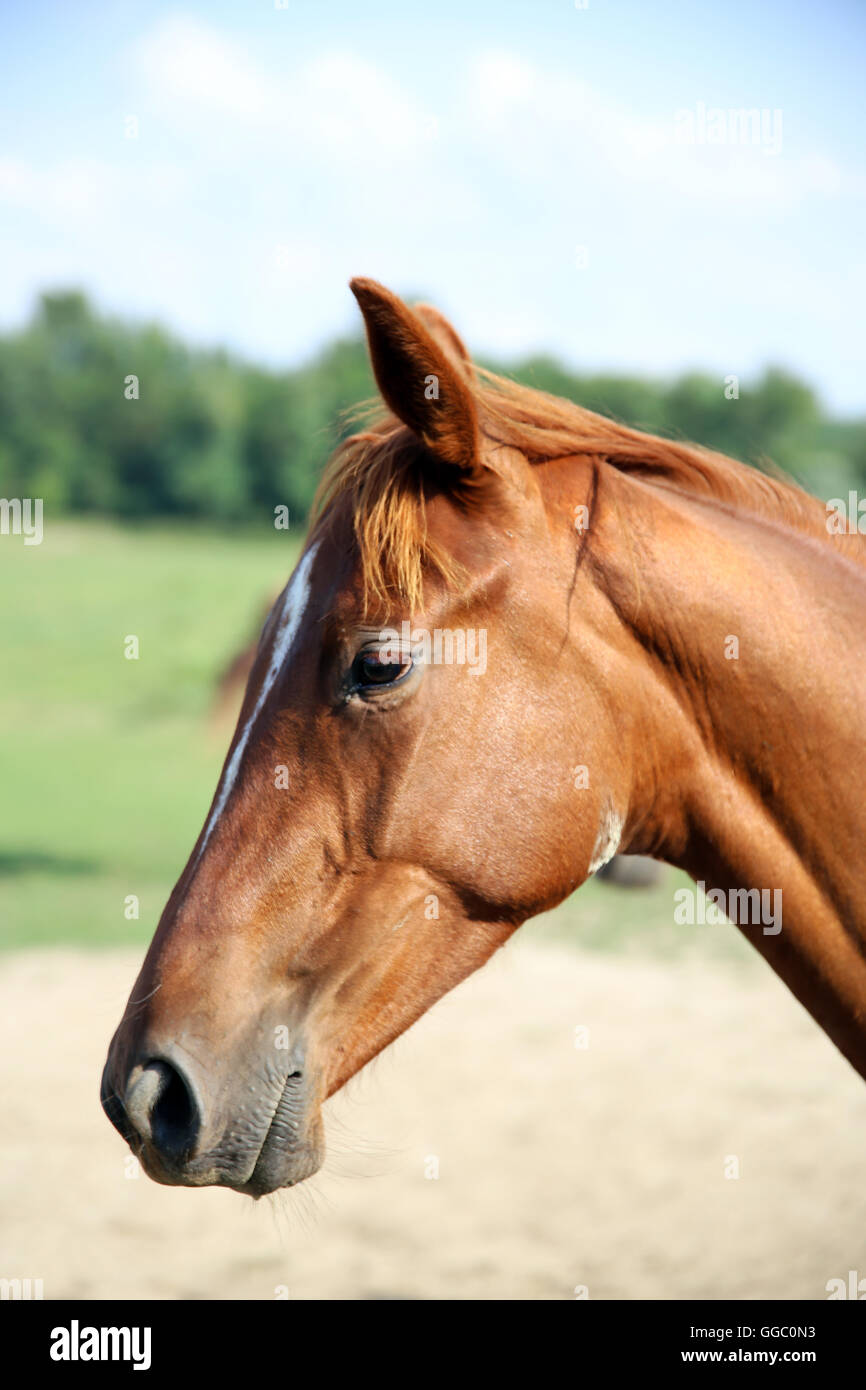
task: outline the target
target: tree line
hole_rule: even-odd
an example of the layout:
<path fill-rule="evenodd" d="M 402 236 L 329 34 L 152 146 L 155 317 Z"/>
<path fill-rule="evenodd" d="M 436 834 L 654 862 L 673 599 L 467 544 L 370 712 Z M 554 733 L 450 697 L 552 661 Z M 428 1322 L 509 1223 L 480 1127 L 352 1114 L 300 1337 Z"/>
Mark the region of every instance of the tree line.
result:
<path fill-rule="evenodd" d="M 303 366 L 284 371 L 268 370 L 223 351 L 191 349 L 157 325 L 133 325 L 98 314 L 80 292 L 42 294 L 27 325 L 0 336 L 0 496 L 39 497 L 53 513 L 93 513 L 121 518 L 184 517 L 217 521 L 252 520 L 285 505 L 296 523 L 306 514 L 325 461 L 349 426 L 345 411 L 375 393 L 362 337 L 334 341 Z M 761 468 L 769 460 L 819 496 L 827 498 L 866 488 L 866 420 L 831 419 L 810 386 L 780 368 L 768 367 L 757 380 L 738 382 L 695 371 L 671 381 L 573 372 L 550 356 L 536 356 L 508 366 L 487 360 L 484 365 L 642 429 L 707 445 Z"/>

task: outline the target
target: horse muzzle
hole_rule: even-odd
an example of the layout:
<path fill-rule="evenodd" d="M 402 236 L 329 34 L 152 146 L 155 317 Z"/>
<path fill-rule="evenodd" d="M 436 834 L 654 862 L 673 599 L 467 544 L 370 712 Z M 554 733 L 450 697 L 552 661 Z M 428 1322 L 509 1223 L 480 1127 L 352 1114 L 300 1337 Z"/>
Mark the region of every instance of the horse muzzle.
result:
<path fill-rule="evenodd" d="M 221 1185 L 257 1198 L 306 1179 L 320 1167 L 324 1157 L 320 1110 L 301 1047 L 296 1047 L 279 1061 L 271 1057 L 243 1080 L 243 1068 L 232 1073 L 232 1082 L 210 1094 L 209 1078 L 200 1071 L 184 1048 L 151 1049 L 127 1068 L 114 1055 L 114 1043 L 102 1076 L 101 1101 L 105 1113 L 139 1159 L 145 1172 L 155 1181 L 169 1185 L 198 1186 Z"/>

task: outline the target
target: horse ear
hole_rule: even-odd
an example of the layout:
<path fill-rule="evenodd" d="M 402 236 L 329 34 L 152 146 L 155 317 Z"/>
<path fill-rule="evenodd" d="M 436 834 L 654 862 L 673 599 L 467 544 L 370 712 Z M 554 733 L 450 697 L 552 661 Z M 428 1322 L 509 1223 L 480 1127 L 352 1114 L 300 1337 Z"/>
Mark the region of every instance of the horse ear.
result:
<path fill-rule="evenodd" d="M 471 382 L 475 380 L 475 374 L 469 353 L 463 341 L 447 318 L 434 306 L 422 303 L 412 306 L 412 312 L 419 317 L 445 354 Z"/>
<path fill-rule="evenodd" d="M 479 469 L 479 438 L 475 406 L 469 375 L 459 359 L 469 360 L 457 334 L 437 311 L 424 307 L 420 315 L 414 312 L 400 299 L 374 280 L 355 278 L 349 283 L 364 316 L 371 360 L 379 389 L 389 408 L 439 459 L 471 473 Z"/>

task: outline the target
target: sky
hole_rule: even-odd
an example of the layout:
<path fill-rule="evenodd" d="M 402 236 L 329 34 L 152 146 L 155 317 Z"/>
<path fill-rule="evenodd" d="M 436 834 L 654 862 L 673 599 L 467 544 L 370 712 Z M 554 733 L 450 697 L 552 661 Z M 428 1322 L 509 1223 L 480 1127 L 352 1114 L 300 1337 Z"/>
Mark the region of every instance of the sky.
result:
<path fill-rule="evenodd" d="M 863 330 L 866 284 L 866 147 L 863 140 L 866 7 L 862 0 L 655 0 L 438 0 L 212 0 L 208 3 L 0 3 L 0 329 L 25 321 L 41 289 L 80 286 L 108 313 L 162 322 L 190 343 L 224 346 L 273 366 L 293 366 L 360 322 L 346 282 L 357 273 L 440 305 L 476 354 L 506 360 L 549 351 L 580 371 L 630 371 L 664 378 L 695 367 L 746 381 L 771 362 L 803 375 L 837 414 L 866 414 Z M 754 131 L 735 115 L 741 109 L 760 113 Z"/>

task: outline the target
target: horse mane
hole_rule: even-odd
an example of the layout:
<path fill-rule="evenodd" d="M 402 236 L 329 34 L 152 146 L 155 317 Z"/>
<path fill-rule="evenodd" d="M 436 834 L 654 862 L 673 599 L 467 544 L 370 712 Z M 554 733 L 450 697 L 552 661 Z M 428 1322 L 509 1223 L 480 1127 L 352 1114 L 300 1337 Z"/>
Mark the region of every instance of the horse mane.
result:
<path fill-rule="evenodd" d="M 855 560 L 866 561 L 866 549 L 859 534 L 830 535 L 823 504 L 784 475 L 772 476 L 715 451 L 636 430 L 571 402 L 474 366 L 472 380 L 480 427 L 487 440 L 520 450 L 532 465 L 567 456 L 579 456 L 687 495 L 701 496 L 738 511 L 790 527 L 835 546 Z M 341 498 L 349 507 L 361 571 L 366 605 L 385 609 L 396 594 L 415 612 L 422 607 L 424 568 L 432 568 L 453 586 L 458 577 L 454 562 L 427 533 L 426 504 L 430 491 L 418 462 L 422 447 L 411 432 L 377 400 L 356 408 L 348 418 L 366 426 L 343 441 L 329 460 L 313 504 L 310 523 L 315 532 L 326 525 Z"/>

